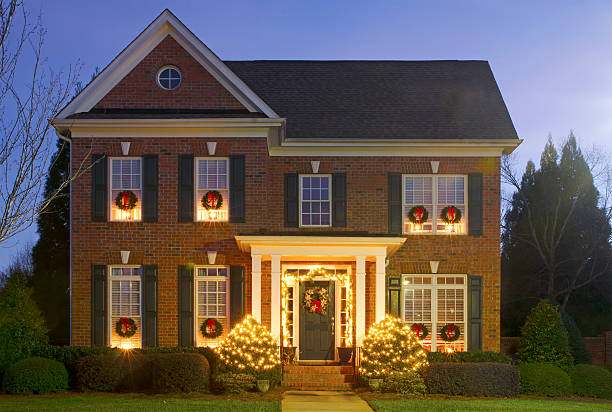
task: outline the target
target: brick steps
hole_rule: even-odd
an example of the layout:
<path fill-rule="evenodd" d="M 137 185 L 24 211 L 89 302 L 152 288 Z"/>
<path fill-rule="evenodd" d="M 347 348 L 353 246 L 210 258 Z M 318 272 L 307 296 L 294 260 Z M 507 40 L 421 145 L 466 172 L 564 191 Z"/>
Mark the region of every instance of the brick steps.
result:
<path fill-rule="evenodd" d="M 356 381 L 353 366 L 325 365 L 287 365 L 284 369 L 282 385 L 289 388 L 303 390 L 351 390 L 355 385 Z"/>

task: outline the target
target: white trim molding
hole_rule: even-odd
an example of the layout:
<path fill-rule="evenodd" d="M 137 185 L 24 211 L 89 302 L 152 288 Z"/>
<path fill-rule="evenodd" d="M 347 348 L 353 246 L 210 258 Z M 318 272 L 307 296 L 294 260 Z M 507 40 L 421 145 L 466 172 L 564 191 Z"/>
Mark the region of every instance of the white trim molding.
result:
<path fill-rule="evenodd" d="M 281 255 L 272 255 L 271 258 L 271 334 L 276 341 L 280 346 L 281 322 L 280 314 L 281 310 Z"/>
<path fill-rule="evenodd" d="M 251 313 L 253 317 L 261 323 L 261 265 L 262 255 L 252 255 L 252 267 L 251 271 L 252 283 L 252 304 Z"/>
<path fill-rule="evenodd" d="M 376 269 L 375 276 L 376 279 L 375 284 L 375 322 L 379 322 L 383 320 L 385 316 L 386 290 L 385 286 L 386 274 L 385 267 L 385 263 L 386 255 L 377 255 L 375 259 L 375 265 Z"/>
<path fill-rule="evenodd" d="M 356 304 L 355 317 L 356 339 L 356 346 L 361 347 L 366 334 L 365 321 L 365 309 L 366 304 L 365 285 L 366 272 L 365 267 L 366 256 L 355 256 L 356 264 Z"/>

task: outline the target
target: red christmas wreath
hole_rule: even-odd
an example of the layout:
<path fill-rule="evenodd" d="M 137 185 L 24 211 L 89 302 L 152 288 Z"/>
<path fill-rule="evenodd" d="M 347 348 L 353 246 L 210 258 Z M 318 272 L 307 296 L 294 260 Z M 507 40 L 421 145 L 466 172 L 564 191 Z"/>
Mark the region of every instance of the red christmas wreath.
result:
<path fill-rule="evenodd" d="M 133 336 L 137 332 L 137 327 L 134 320 L 130 318 L 121 317 L 115 324 L 115 330 L 118 335 L 123 338 L 128 338 Z"/>
<path fill-rule="evenodd" d="M 408 213 L 408 218 L 411 223 L 420 225 L 426 222 L 429 218 L 427 208 L 426 210 L 425 206 L 419 205 L 420 206 L 415 206 L 410 209 Z"/>
<path fill-rule="evenodd" d="M 458 325 L 454 324 L 447 324 L 441 328 L 441 339 L 447 342 L 452 342 L 457 340 L 460 336 L 460 329 Z"/>
<path fill-rule="evenodd" d="M 462 214 L 460 209 L 454 206 L 448 206 L 443 208 L 440 215 L 440 219 L 447 224 L 455 224 L 461 222 Z"/>
<path fill-rule="evenodd" d="M 217 210 L 221 208 L 223 204 L 223 198 L 219 191 L 213 190 L 214 191 L 209 191 L 205 193 L 201 200 L 202 206 L 207 210 Z"/>
<path fill-rule="evenodd" d="M 138 200 L 137 196 L 131 191 L 127 190 L 128 191 L 123 191 L 118 194 L 115 199 L 115 205 L 121 210 L 127 211 L 135 208 L 137 204 Z"/>
<path fill-rule="evenodd" d="M 202 335 L 206 338 L 210 339 L 214 339 L 222 335 L 223 331 L 223 327 L 221 323 L 216 319 L 212 318 L 207 318 L 202 324 L 200 328 Z"/>
<path fill-rule="evenodd" d="M 428 329 L 425 324 L 419 323 L 415 323 L 411 325 L 411 329 L 416 335 L 419 340 L 423 340 L 427 337 L 429 332 Z"/>

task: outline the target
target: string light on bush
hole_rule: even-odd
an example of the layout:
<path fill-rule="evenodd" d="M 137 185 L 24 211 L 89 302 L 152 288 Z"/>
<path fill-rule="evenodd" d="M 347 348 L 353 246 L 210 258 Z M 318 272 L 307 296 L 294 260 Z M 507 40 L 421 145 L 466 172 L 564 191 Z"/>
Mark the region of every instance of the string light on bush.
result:
<path fill-rule="evenodd" d="M 404 325 L 400 319 L 387 315 L 383 320 L 372 325 L 364 339 L 361 353 L 360 374 L 370 378 L 380 378 L 410 372 L 415 372 L 427 365 L 427 356 L 416 335 L 408 325 Z"/>

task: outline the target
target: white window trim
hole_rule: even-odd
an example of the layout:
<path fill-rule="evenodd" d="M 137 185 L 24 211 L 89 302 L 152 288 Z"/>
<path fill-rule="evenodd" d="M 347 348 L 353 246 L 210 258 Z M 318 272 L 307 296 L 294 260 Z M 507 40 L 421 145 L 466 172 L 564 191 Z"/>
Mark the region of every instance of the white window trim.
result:
<path fill-rule="evenodd" d="M 200 326 L 198 322 L 198 281 L 211 280 L 217 281 L 224 280 L 226 281 L 226 311 L 227 327 L 224 328 L 224 335 L 230 332 L 229 328 L 230 320 L 230 267 L 226 265 L 199 265 L 194 267 L 194 286 L 193 290 L 194 296 L 193 303 L 194 301 L 194 330 L 194 341 L 197 347 L 199 340 L 206 341 L 210 341 L 210 343 L 204 346 L 216 346 L 215 339 L 207 339 L 202 336 L 200 338 Z M 227 271 L 227 276 L 198 276 L 198 270 L 203 268 L 225 268 Z"/>
<path fill-rule="evenodd" d="M 317 228 L 318 227 L 332 227 L 332 219 L 333 215 L 332 206 L 332 174 L 298 174 L 299 206 L 299 227 Z M 302 224 L 302 207 L 303 203 L 302 194 L 302 177 L 328 177 L 329 181 L 328 187 L 329 215 L 329 224 L 325 225 L 306 225 Z"/>
<path fill-rule="evenodd" d="M 195 222 L 210 222 L 207 220 L 198 220 L 198 205 L 200 201 L 198 193 L 201 189 L 199 188 L 198 173 L 198 162 L 201 160 L 226 160 L 227 166 L 226 170 L 227 180 L 227 189 L 206 189 L 209 190 L 227 190 L 228 194 L 228 199 L 224 199 L 224 203 L 228 204 L 228 215 L 227 220 L 219 220 L 215 222 L 229 222 L 229 207 L 231 206 L 229 203 L 229 195 L 231 194 L 230 185 L 230 161 L 229 157 L 220 157 L 209 156 L 205 157 L 196 157 L 194 160 L 194 219 Z"/>
<path fill-rule="evenodd" d="M 177 67 L 173 65 L 166 65 L 159 69 L 156 75 L 156 81 L 158 85 L 162 90 L 167 91 L 171 91 L 179 89 L 181 87 L 183 79 L 183 74 L 181 70 Z M 180 79 L 178 86 L 175 88 L 170 89 L 163 86 L 160 81 L 160 76 L 162 72 L 167 69 L 173 69 L 175 70 L 179 73 Z"/>
<path fill-rule="evenodd" d="M 108 186 L 107 190 L 108 192 L 108 215 L 109 221 L 114 222 L 142 222 L 142 200 L 144 196 L 143 193 L 143 177 L 144 171 L 143 166 L 144 164 L 142 156 L 115 156 L 108 158 L 107 172 Z M 113 190 L 134 190 L 132 189 L 113 189 L 112 180 L 113 172 L 112 160 L 140 160 L 140 190 L 141 195 L 140 204 L 141 214 L 141 218 L 137 220 L 135 219 L 112 219 L 112 210 L 113 204 L 115 200 L 112 195 Z"/>
<path fill-rule="evenodd" d="M 437 319 L 437 289 L 464 289 L 464 330 L 462 331 L 464 343 L 464 351 L 467 351 L 468 345 L 468 300 L 468 276 L 464 274 L 402 274 L 401 279 L 401 291 L 400 295 L 401 303 L 400 307 L 401 313 L 400 313 L 402 322 L 405 322 L 405 297 L 404 295 L 405 289 L 429 289 L 433 291 L 431 296 L 432 302 L 431 310 L 432 314 L 431 318 L 432 328 L 430 332 L 431 340 L 431 352 L 437 352 L 437 330 L 440 326 Z M 438 285 L 434 280 L 438 277 L 461 277 L 465 279 L 463 285 L 449 284 Z M 432 284 L 418 284 L 404 285 L 404 279 L 410 277 L 432 277 Z M 435 323 L 436 327 L 432 327 Z"/>
<path fill-rule="evenodd" d="M 140 312 L 140 329 L 136 332 L 140 334 L 141 348 L 142 346 L 143 306 L 143 276 L 112 276 L 112 268 L 142 268 L 142 265 L 109 265 L 107 268 L 108 272 L 107 281 L 107 321 L 108 325 L 107 342 L 107 346 L 110 346 L 112 342 L 112 335 L 114 327 L 112 320 L 113 315 L 112 312 L 112 280 L 131 281 L 139 281 L 140 291 L 139 289 Z"/>
<path fill-rule="evenodd" d="M 402 233 L 405 235 L 445 235 L 460 236 L 467 235 L 469 231 L 468 210 L 468 182 L 467 175 L 461 174 L 402 174 Z M 432 214 L 431 218 L 433 223 L 433 227 L 432 232 L 406 232 L 405 227 L 406 216 L 407 208 L 405 198 L 405 177 L 432 177 Z M 462 217 L 464 221 L 465 232 L 457 233 L 443 232 L 438 234 L 437 229 L 437 220 L 441 210 L 437 210 L 438 204 L 438 177 L 463 177 L 464 181 L 464 209 L 465 211 Z"/>

